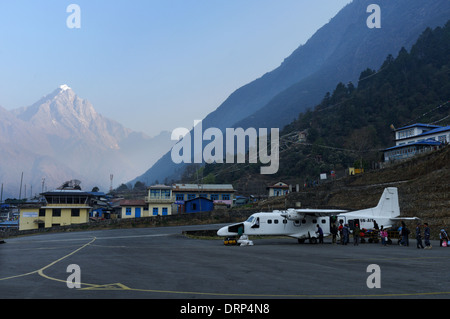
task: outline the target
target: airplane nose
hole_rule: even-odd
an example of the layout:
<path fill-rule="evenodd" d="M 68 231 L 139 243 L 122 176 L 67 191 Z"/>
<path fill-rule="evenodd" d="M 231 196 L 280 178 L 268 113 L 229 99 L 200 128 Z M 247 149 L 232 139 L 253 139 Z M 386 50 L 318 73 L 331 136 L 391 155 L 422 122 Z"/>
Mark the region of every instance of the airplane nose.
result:
<path fill-rule="evenodd" d="M 228 234 L 228 227 L 224 227 L 220 228 L 217 232 L 217 235 L 220 236 L 227 236 Z"/>

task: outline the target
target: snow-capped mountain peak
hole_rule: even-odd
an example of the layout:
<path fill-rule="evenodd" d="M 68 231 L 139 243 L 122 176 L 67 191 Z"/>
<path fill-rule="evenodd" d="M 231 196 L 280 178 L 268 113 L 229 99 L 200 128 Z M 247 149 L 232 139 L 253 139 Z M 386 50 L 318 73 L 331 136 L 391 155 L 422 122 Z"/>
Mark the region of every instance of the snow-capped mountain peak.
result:
<path fill-rule="evenodd" d="M 63 84 L 62 86 L 61 84 L 59 88 L 64 91 L 72 89 L 66 84 Z"/>

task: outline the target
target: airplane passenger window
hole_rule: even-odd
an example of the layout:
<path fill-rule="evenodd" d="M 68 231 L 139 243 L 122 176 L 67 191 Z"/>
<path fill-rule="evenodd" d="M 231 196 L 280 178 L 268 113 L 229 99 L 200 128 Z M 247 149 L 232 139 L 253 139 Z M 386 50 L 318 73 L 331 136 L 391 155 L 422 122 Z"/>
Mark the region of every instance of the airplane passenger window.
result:
<path fill-rule="evenodd" d="M 287 224 L 287 220 L 285 218 L 283 221 L 283 224 Z"/>
<path fill-rule="evenodd" d="M 272 220 L 270 218 L 267 222 L 268 224 L 272 224 Z"/>
<path fill-rule="evenodd" d="M 276 219 L 274 221 L 275 224 L 278 224 L 279 221 Z"/>
<path fill-rule="evenodd" d="M 325 218 L 324 220 L 323 218 L 321 221 L 322 224 L 325 224 L 326 222 Z"/>

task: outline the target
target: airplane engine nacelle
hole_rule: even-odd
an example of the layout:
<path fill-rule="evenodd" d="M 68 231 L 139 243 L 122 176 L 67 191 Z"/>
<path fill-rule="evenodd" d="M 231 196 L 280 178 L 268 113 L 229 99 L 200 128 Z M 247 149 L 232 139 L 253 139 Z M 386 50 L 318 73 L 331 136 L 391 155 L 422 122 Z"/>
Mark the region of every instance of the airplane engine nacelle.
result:
<path fill-rule="evenodd" d="M 304 214 L 302 214 L 293 210 L 291 211 L 289 210 L 282 214 L 282 216 L 289 220 L 294 221 L 298 221 L 303 219 L 304 218 Z"/>

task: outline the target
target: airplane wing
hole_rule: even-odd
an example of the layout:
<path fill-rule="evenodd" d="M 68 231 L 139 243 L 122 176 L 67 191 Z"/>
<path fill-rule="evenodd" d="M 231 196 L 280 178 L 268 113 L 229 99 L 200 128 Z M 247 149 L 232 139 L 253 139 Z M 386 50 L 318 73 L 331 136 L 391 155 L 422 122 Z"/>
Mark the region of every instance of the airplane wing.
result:
<path fill-rule="evenodd" d="M 327 209 L 295 209 L 295 210 L 297 213 L 311 216 L 329 216 L 344 213 L 348 212 L 347 210 Z"/>
<path fill-rule="evenodd" d="M 390 220 L 397 221 L 412 221 L 417 220 L 417 221 L 421 219 L 417 217 L 393 217 L 395 218 L 390 218 Z"/>
<path fill-rule="evenodd" d="M 281 213 L 282 216 L 290 220 L 300 220 L 304 218 L 304 216 L 315 216 L 319 217 L 328 216 L 338 215 L 339 214 L 348 212 L 347 210 L 325 209 L 288 209 L 288 210 Z"/>

